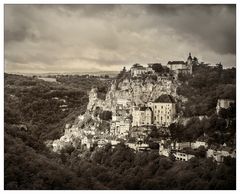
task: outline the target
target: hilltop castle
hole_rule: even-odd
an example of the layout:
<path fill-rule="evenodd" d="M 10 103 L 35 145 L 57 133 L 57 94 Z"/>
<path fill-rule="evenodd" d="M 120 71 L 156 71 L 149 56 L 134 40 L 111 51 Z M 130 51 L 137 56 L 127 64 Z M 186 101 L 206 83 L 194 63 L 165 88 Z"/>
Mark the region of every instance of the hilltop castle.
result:
<path fill-rule="evenodd" d="M 175 71 L 178 75 L 179 73 L 188 74 L 192 74 L 193 59 L 192 58 L 191 54 L 190 52 L 186 62 L 182 61 L 169 61 L 167 65 L 167 66 L 170 70 Z"/>
<path fill-rule="evenodd" d="M 189 53 L 189 55 L 186 61 L 168 61 L 167 65 L 165 66 L 170 69 L 169 70 L 173 71 L 177 75 L 181 73 L 182 74 L 192 74 L 193 64 L 194 60 L 191 55 L 191 53 Z M 155 73 L 155 72 L 152 65 L 155 63 L 151 64 L 151 63 L 146 67 L 145 67 L 139 64 L 135 64 L 131 67 L 130 72 L 130 73 L 132 77 L 139 77 L 145 74 L 146 74 L 150 75 Z M 155 64 L 157 64 L 156 62 Z"/>

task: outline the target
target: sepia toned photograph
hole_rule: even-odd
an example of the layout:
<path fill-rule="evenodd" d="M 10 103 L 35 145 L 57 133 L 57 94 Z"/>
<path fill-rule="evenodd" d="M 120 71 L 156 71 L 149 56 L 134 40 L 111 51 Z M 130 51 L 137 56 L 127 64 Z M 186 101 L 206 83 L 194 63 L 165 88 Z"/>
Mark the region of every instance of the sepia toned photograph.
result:
<path fill-rule="evenodd" d="M 4 152 L 4 190 L 236 190 L 236 34 L 236 4 L 4 4 Z"/>

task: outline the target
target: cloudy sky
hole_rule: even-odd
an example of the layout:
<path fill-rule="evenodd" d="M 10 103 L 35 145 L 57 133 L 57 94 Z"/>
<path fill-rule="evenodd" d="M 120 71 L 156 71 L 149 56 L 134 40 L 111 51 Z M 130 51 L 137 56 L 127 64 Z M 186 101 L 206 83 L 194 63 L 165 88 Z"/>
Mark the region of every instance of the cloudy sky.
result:
<path fill-rule="evenodd" d="M 221 61 L 225 67 L 236 66 L 236 13 L 235 6 L 231 5 L 5 5 L 4 14 L 5 24 L 4 22 L 5 58 L 5 71 L 10 72 L 34 73 L 53 72 L 72 72 L 103 71 L 109 70 L 113 71 L 122 69 L 123 66 L 129 67 L 135 63 L 145 64 L 153 62 L 160 62 L 164 65 L 170 60 L 186 60 L 189 51 L 201 61 L 215 64 Z"/>

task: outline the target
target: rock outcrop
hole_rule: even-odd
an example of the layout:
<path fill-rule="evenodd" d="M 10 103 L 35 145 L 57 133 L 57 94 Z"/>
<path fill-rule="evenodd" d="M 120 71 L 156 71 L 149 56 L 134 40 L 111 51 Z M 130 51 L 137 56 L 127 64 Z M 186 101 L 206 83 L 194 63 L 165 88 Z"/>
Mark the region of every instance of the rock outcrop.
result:
<path fill-rule="evenodd" d="M 144 78 L 126 78 L 121 81 L 114 80 L 111 85 L 107 92 L 105 100 L 99 99 L 98 96 L 98 92 L 97 88 L 93 88 L 89 93 L 89 101 L 85 115 L 80 115 L 76 120 L 75 125 L 71 126 L 66 126 L 65 133 L 60 139 L 52 141 L 51 145 L 54 152 L 58 152 L 65 147 L 70 145 L 74 147 L 78 147 L 86 136 L 96 136 L 100 137 L 104 135 L 99 131 L 99 127 L 102 122 L 98 115 L 96 113 L 97 110 L 106 111 L 111 111 L 113 116 L 121 117 L 124 119 L 128 119 L 131 114 L 132 107 L 146 104 L 151 101 L 153 101 L 163 94 L 167 94 L 172 96 L 177 99 L 182 99 L 177 95 L 176 90 L 178 86 L 178 82 L 169 78 L 159 76 L 156 80 L 149 76 Z M 121 112 L 119 116 L 119 111 Z"/>
<path fill-rule="evenodd" d="M 113 82 L 108 92 L 107 92 L 105 101 L 97 98 L 97 89 L 95 88 L 92 89 L 89 94 L 89 103 L 87 109 L 90 111 L 94 111 L 98 107 L 104 110 L 114 111 L 117 105 L 123 105 L 123 106 L 127 103 L 131 106 L 139 105 L 143 105 L 150 101 L 153 101 L 163 94 L 168 94 L 174 96 L 172 97 L 177 97 L 176 90 L 177 86 L 177 82 L 175 82 L 169 79 L 159 79 L 155 81 L 149 78 L 144 80 L 138 79 L 131 79 L 125 78 L 122 82 L 118 83 L 118 88 L 117 86 L 117 82 L 113 80 Z"/>

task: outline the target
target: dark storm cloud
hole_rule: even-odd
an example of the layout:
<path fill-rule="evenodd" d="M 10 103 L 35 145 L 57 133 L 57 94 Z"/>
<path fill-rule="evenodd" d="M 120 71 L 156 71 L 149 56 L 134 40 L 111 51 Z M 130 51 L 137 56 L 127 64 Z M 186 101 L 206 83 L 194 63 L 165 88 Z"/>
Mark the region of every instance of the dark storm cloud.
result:
<path fill-rule="evenodd" d="M 83 71 L 91 69 L 108 70 L 118 70 L 121 66 L 130 65 L 135 62 L 144 63 L 159 61 L 164 64 L 169 60 L 185 60 L 188 52 L 191 51 L 201 59 L 214 63 L 221 61 L 227 66 L 234 66 L 236 54 L 236 9 L 234 5 L 5 5 L 5 26 L 4 30 L 5 50 L 5 62 L 6 70 L 11 71 L 69 71 L 76 70 Z"/>
<path fill-rule="evenodd" d="M 148 13 L 156 14 L 160 17 L 162 16 L 167 17 L 165 21 L 177 32 L 187 36 L 187 35 L 192 36 L 200 41 L 204 41 L 207 46 L 214 50 L 218 53 L 223 54 L 236 54 L 236 5 L 164 5 L 160 6 L 152 5 L 147 6 Z"/>
<path fill-rule="evenodd" d="M 7 9 L 10 11 L 5 11 L 4 14 L 5 21 L 4 36 L 5 43 L 8 44 L 8 42 L 15 41 L 20 42 L 18 41 L 23 41 L 28 38 L 33 39 L 34 39 L 35 35 L 29 30 L 31 29 L 30 26 L 32 21 L 31 16 L 32 18 L 32 13 L 29 13 L 26 9 L 22 9 L 25 7 L 23 6 L 24 7 L 19 7 L 19 9 L 14 8 L 16 7 L 11 7 L 11 9 Z M 16 11 L 16 17 L 14 17 Z"/>

